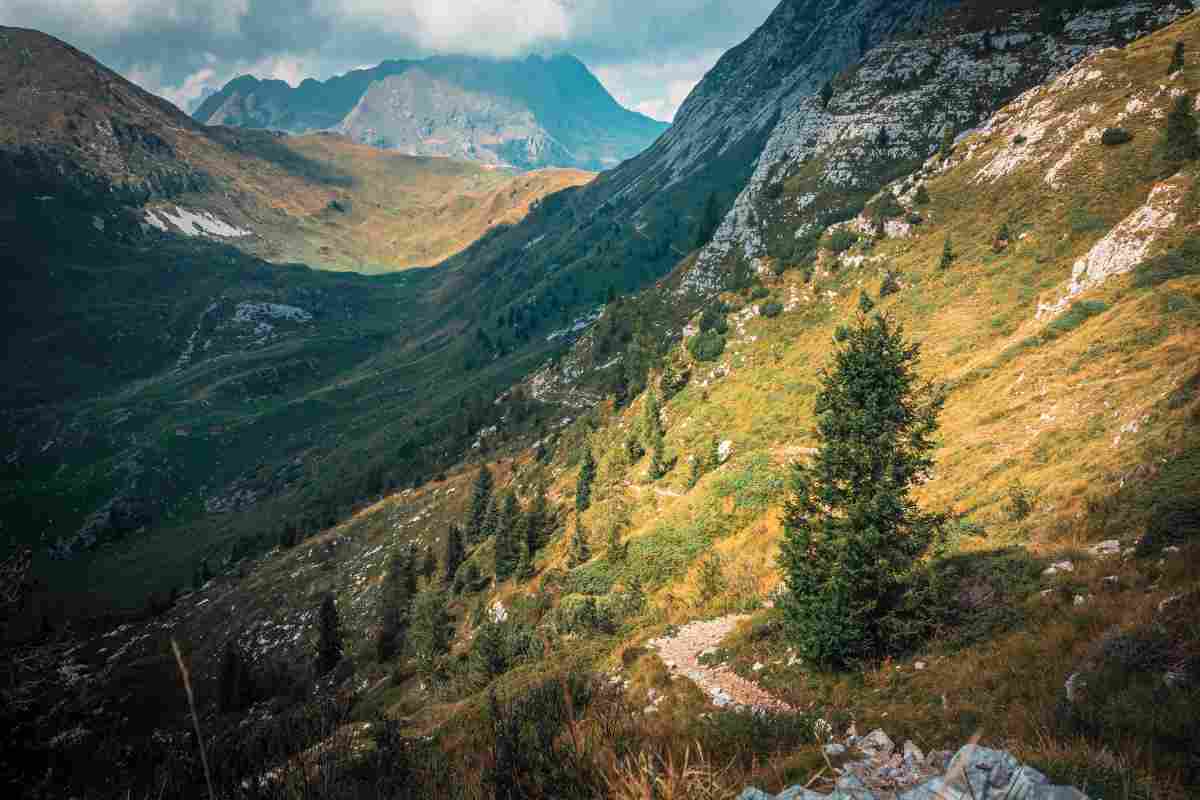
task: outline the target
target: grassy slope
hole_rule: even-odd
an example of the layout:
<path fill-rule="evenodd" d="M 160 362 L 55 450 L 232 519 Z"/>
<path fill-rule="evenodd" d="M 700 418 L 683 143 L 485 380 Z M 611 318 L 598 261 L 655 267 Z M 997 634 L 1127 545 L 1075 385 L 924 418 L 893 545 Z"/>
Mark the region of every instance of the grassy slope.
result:
<path fill-rule="evenodd" d="M 248 251 L 275 262 L 301 262 L 323 269 L 378 274 L 438 263 L 462 251 L 494 226 L 519 222 L 533 204 L 548 194 L 591 181 L 593 174 L 577 170 L 552 169 L 523 173 L 490 169 L 466 161 L 413 157 L 354 143 L 334 134 L 282 138 L 269 143 L 272 148 L 284 148 L 296 157 L 295 162 L 310 165 L 306 183 L 298 187 L 281 180 L 275 165 L 266 158 L 248 158 L 230 182 L 257 200 L 254 229 L 262 239 L 247 246 Z M 251 141 L 262 134 L 225 132 L 221 134 Z"/>

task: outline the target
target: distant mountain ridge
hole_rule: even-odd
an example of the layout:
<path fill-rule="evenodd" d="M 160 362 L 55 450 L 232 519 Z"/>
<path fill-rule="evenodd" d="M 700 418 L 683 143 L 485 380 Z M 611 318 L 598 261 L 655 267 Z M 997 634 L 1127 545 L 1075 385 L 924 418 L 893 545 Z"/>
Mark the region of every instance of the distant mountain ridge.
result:
<path fill-rule="evenodd" d="M 294 88 L 283 81 L 240 76 L 201 103 L 192 116 L 205 124 L 274 129 L 297 133 L 334 129 L 366 144 L 396 149 L 412 155 L 447 156 L 527 168 L 551 166 L 608 169 L 648 148 L 670 126 L 620 106 L 582 62 L 569 55 L 502 60 L 455 56 L 435 57 L 419 61 L 389 60 L 371 69 L 353 71 L 324 81 L 309 79 Z"/>

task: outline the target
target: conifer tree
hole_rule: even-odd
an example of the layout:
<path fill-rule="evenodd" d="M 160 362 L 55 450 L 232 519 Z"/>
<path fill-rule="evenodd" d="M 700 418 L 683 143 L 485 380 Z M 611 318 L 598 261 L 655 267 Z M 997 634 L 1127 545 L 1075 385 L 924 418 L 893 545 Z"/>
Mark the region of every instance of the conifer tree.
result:
<path fill-rule="evenodd" d="M 952 128 L 946 127 L 944 130 L 939 152 L 940 156 L 943 160 L 948 159 L 952 154 L 954 147 L 955 136 Z"/>
<path fill-rule="evenodd" d="M 525 516 L 524 529 L 524 542 L 532 557 L 546 542 L 548 529 L 550 524 L 550 513 L 545 485 L 539 479 L 530 508 Z"/>
<path fill-rule="evenodd" d="M 502 498 L 494 493 L 489 501 L 484 517 L 484 520 L 480 530 L 481 542 L 496 535 L 500 523 L 502 508 Z"/>
<path fill-rule="evenodd" d="M 943 250 L 939 264 L 939 269 L 946 270 L 952 265 L 955 259 L 955 255 L 953 250 L 951 238 L 947 233 L 944 242 Z"/>
<path fill-rule="evenodd" d="M 323 597 L 318 614 L 318 621 L 319 625 L 316 668 L 318 675 L 324 675 L 333 669 L 342 659 L 344 650 L 340 619 L 333 594 L 327 594 Z"/>
<path fill-rule="evenodd" d="M 1185 67 L 1185 57 L 1186 47 L 1184 41 L 1177 41 L 1174 47 L 1172 60 L 1168 70 L 1168 75 L 1173 74 Z"/>
<path fill-rule="evenodd" d="M 663 477 L 667 471 L 667 465 L 665 455 L 665 446 L 664 437 L 661 428 L 656 428 L 651 435 L 651 458 L 649 468 L 649 477 L 653 480 L 657 480 Z"/>
<path fill-rule="evenodd" d="M 431 588 L 419 594 L 413 604 L 412 619 L 409 630 L 409 638 L 410 648 L 420 667 L 427 672 L 432 671 L 438 659 L 448 651 L 452 635 L 451 621 L 446 608 L 446 597 L 443 591 Z"/>
<path fill-rule="evenodd" d="M 380 629 L 376 640 L 377 656 L 380 662 L 388 661 L 403 651 L 411 604 L 415 591 L 415 572 L 412 566 L 413 556 L 411 552 L 397 551 L 390 559 L 381 590 L 381 616 Z"/>
<path fill-rule="evenodd" d="M 1197 138 L 1197 122 L 1193 109 L 1193 97 L 1188 93 L 1176 98 L 1167 118 L 1163 137 L 1163 155 L 1168 164 L 1175 166 L 1187 161 L 1195 160 L 1200 154 L 1200 142 Z"/>
<path fill-rule="evenodd" d="M 690 468 L 688 480 L 688 489 L 694 488 L 698 483 L 702 475 L 701 459 L 697 456 L 690 457 Z"/>
<path fill-rule="evenodd" d="M 468 543 L 474 543 L 480 541 L 484 538 L 483 529 L 487 512 L 491 499 L 494 483 L 492 474 L 485 464 L 480 469 L 473 487 L 470 501 L 466 531 L 466 539 Z"/>
<path fill-rule="evenodd" d="M 707 455 L 706 466 L 709 471 L 714 470 L 720 466 L 720 447 L 717 436 L 711 437 Z"/>
<path fill-rule="evenodd" d="M 521 546 L 521 558 L 517 568 L 517 577 L 521 580 L 525 581 L 535 577 L 536 571 L 532 554 L 527 544 Z"/>
<path fill-rule="evenodd" d="M 822 108 L 827 108 L 834 95 L 834 89 L 831 82 L 827 81 L 822 87 L 819 94 Z"/>
<path fill-rule="evenodd" d="M 874 309 L 875 304 L 866 291 L 862 291 L 860 295 L 858 306 L 861 313 L 868 314 Z"/>
<path fill-rule="evenodd" d="M 433 549 L 430 545 L 426 545 L 423 549 L 423 553 L 418 574 L 427 580 L 431 579 L 437 570 L 437 559 Z"/>
<path fill-rule="evenodd" d="M 568 559 L 568 567 L 572 569 L 585 563 L 590 560 L 591 556 L 587 538 L 587 534 L 581 520 L 577 519 L 575 531 L 572 538 L 569 546 Z"/>
<path fill-rule="evenodd" d="M 783 604 L 791 632 L 801 654 L 815 663 L 839 667 L 881 652 L 902 586 L 944 522 L 941 516 L 922 512 L 911 498 L 911 490 L 932 469 L 931 453 L 945 394 L 917 377 L 919 347 L 905 340 L 901 326 L 885 315 L 861 316 L 824 376 L 814 409 L 819 449 L 812 463 L 794 466 L 793 495 L 785 510 L 785 530 L 779 560 L 789 590 Z"/>
<path fill-rule="evenodd" d="M 494 566 L 497 581 L 502 581 L 511 576 L 517 565 L 519 558 L 521 545 L 518 528 L 521 520 L 521 511 L 515 494 L 509 490 L 499 502 L 500 508 L 495 532 L 494 553 Z"/>
<path fill-rule="evenodd" d="M 591 490 L 596 471 L 596 465 L 590 448 L 585 448 L 576 488 L 576 512 L 583 512 L 591 505 Z"/>
<path fill-rule="evenodd" d="M 451 524 L 447 532 L 446 544 L 443 563 L 442 580 L 443 585 L 448 587 L 452 584 L 464 557 L 464 551 L 461 532 L 457 525 Z"/>

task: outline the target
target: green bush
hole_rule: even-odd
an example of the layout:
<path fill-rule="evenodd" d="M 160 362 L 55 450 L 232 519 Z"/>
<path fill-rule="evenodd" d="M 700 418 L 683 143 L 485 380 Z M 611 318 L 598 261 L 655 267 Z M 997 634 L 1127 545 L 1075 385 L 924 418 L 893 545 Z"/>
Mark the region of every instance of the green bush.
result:
<path fill-rule="evenodd" d="M 1133 281 L 1133 286 L 1140 288 L 1150 288 L 1174 279 L 1200 274 L 1200 238 L 1190 236 L 1181 245 L 1167 252 L 1146 261 L 1135 269 Z"/>
<path fill-rule="evenodd" d="M 700 331 L 703 333 L 714 331 L 719 334 L 724 334 L 728 331 L 728 326 L 723 308 L 715 308 L 711 307 L 704 310 L 701 316 L 699 324 Z"/>
<path fill-rule="evenodd" d="M 879 294 L 880 299 L 890 296 L 899 292 L 901 288 L 895 273 L 888 271 L 885 275 L 881 283 Z"/>
<path fill-rule="evenodd" d="M 840 228 L 832 233 L 827 239 L 825 243 L 826 249 L 835 254 L 839 254 L 847 251 L 857 243 L 859 239 L 859 235 L 845 228 Z"/>
<path fill-rule="evenodd" d="M 770 290 L 763 286 L 756 286 L 751 293 L 751 300 L 759 300 L 764 299 L 770 296 Z"/>
<path fill-rule="evenodd" d="M 721 356 L 725 347 L 725 338 L 713 329 L 696 335 L 687 344 L 688 352 L 699 362 L 714 361 Z"/>
<path fill-rule="evenodd" d="M 1101 144 L 1108 146 L 1117 146 L 1131 141 L 1134 138 L 1130 132 L 1122 128 L 1117 127 L 1115 128 L 1106 128 L 1103 132 L 1101 138 Z"/>
<path fill-rule="evenodd" d="M 772 318 L 779 316 L 783 311 L 783 305 L 777 302 L 773 302 L 764 304 L 759 307 L 759 312 L 763 317 Z"/>

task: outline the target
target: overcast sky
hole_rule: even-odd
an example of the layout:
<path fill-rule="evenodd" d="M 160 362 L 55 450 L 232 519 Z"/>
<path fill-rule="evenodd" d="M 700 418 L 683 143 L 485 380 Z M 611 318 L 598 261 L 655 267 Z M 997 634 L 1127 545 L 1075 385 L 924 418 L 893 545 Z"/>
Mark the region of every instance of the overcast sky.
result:
<path fill-rule="evenodd" d="M 388 58 L 412 58 L 437 53 L 510 56 L 533 52 L 570 52 L 584 60 L 621 103 L 668 122 L 689 91 L 724 51 L 737 44 L 764 21 L 779 0 L 0 0 L 0 24 L 39 29 L 68 41 L 138 83 L 186 108 L 207 88 L 215 89 L 242 73 L 287 80 L 294 85 L 306 77 L 326 78 L 359 66 L 370 66 Z"/>

